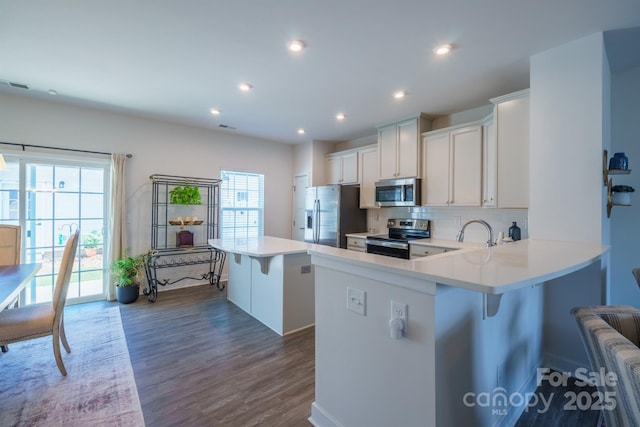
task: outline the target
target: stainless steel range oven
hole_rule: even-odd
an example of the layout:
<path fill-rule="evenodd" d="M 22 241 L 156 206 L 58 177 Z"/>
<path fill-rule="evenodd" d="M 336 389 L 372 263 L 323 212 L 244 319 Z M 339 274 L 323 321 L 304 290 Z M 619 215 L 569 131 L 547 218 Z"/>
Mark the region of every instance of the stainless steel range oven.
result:
<path fill-rule="evenodd" d="M 367 253 L 377 254 L 406 259 L 410 259 L 410 252 L 409 241 L 415 239 L 430 238 L 430 221 L 422 219 L 388 219 L 387 225 L 388 231 L 388 236 L 369 236 L 366 240 L 366 249 Z"/>

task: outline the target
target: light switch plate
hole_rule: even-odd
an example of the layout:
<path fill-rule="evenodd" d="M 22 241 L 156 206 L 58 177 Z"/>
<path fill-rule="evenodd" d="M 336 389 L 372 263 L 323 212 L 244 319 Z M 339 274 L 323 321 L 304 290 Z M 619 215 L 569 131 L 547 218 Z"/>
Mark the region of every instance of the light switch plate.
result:
<path fill-rule="evenodd" d="M 349 287 L 347 287 L 347 309 L 352 311 L 363 316 L 367 315 L 366 314 L 366 293 L 365 291 Z"/>

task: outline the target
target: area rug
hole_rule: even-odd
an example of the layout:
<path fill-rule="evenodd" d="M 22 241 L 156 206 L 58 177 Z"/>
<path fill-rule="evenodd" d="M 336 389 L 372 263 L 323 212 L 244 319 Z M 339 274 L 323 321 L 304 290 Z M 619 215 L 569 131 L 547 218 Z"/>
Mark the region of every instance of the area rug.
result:
<path fill-rule="evenodd" d="M 68 306 L 65 311 L 65 328 L 72 353 L 68 353 L 61 347 L 63 359 L 68 375 L 64 378 L 58 370 L 53 354 L 51 336 L 9 345 L 9 352 L 0 354 L 0 426 L 106 426 L 137 427 L 145 425 L 121 320 L 119 307 L 106 307 L 98 305 L 88 309 Z"/>

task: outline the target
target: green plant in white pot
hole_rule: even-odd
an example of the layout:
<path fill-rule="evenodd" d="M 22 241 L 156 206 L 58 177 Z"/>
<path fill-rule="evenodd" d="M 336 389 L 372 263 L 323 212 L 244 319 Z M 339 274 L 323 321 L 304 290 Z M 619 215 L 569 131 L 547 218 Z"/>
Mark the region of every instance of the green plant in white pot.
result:
<path fill-rule="evenodd" d="M 627 185 L 615 185 L 611 188 L 612 192 L 612 198 L 611 202 L 616 205 L 630 205 L 631 203 L 630 193 L 634 192 L 636 190 L 632 187 Z"/>
<path fill-rule="evenodd" d="M 139 296 L 140 278 L 140 274 L 145 265 L 145 255 L 132 256 L 125 252 L 123 257 L 115 261 L 111 266 L 111 274 L 116 286 L 116 295 L 118 301 L 125 304 L 135 302 Z"/>

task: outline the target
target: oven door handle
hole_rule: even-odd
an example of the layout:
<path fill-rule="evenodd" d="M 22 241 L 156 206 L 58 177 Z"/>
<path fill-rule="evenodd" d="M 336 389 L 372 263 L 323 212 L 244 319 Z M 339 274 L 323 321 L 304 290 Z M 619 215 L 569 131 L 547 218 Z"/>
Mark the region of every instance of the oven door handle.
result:
<path fill-rule="evenodd" d="M 399 249 L 403 249 L 407 250 L 409 247 L 408 243 L 403 243 L 387 241 L 376 240 L 372 240 L 366 239 L 365 241 L 367 245 L 377 246 L 384 247 Z"/>

